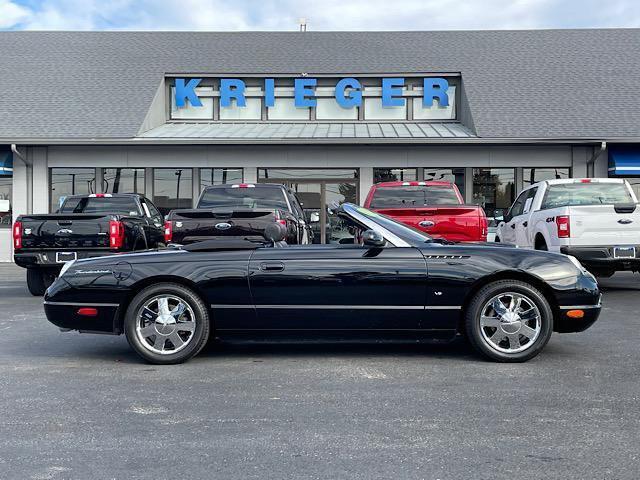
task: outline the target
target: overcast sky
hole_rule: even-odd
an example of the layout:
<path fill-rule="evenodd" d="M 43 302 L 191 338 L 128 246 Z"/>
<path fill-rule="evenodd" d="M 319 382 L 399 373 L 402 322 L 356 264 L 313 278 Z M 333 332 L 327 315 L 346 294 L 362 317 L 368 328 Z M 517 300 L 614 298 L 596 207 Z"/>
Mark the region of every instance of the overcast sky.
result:
<path fill-rule="evenodd" d="M 483 29 L 575 28 L 598 27 L 640 27 L 640 0 L 201 0 L 0 0 L 0 29 L 19 30 L 29 29 L 46 30 L 112 30 L 116 29 L 137 30 L 296 30 L 299 17 L 307 17 L 308 30 L 416 30 Z"/>

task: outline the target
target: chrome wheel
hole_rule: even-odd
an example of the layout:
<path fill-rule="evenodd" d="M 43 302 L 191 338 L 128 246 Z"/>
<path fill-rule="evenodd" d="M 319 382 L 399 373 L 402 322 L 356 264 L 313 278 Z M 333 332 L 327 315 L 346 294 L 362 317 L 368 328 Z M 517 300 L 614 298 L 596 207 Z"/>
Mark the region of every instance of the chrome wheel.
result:
<path fill-rule="evenodd" d="M 164 355 L 173 354 L 187 347 L 194 337 L 196 326 L 196 317 L 193 310 L 185 301 L 178 297 L 167 295 L 160 295 L 153 297 L 144 303 L 137 313 L 136 318 L 136 335 L 141 345 L 151 352 Z"/>
<path fill-rule="evenodd" d="M 503 353 L 516 353 L 524 351 L 531 347 L 539 336 L 542 328 L 541 313 L 532 299 L 520 293 L 512 292 L 503 292 L 490 299 L 481 309 L 480 328 L 483 340 L 492 348 Z"/>

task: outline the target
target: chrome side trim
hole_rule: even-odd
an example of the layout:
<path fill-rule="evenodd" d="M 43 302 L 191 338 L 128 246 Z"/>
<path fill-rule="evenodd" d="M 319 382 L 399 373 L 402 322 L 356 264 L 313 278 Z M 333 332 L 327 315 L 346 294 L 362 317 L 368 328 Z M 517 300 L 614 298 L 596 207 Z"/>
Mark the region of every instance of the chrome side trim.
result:
<path fill-rule="evenodd" d="M 67 302 L 60 302 L 44 301 L 43 304 L 46 305 L 69 306 L 90 307 L 118 307 L 121 306 L 117 303 L 89 303 Z"/>
<path fill-rule="evenodd" d="M 599 303 L 595 305 L 582 305 L 564 306 L 560 306 L 559 309 L 562 310 L 584 309 L 588 309 L 601 308 L 601 304 Z"/>
<path fill-rule="evenodd" d="M 259 309 L 338 309 L 379 310 L 461 310 L 463 306 L 428 306 L 426 307 L 418 305 L 415 306 L 411 305 L 308 305 L 303 304 L 299 305 L 256 305 L 255 308 Z M 250 305 L 216 304 L 212 304 L 210 308 L 217 309 L 243 309 L 254 308 L 254 306 Z"/>

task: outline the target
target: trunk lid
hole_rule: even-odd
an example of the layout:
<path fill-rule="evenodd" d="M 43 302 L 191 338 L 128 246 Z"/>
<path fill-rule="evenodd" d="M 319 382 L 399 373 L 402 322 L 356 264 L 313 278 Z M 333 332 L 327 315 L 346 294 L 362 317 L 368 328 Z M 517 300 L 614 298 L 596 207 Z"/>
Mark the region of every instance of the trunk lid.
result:
<path fill-rule="evenodd" d="M 640 244 L 640 208 L 636 205 L 602 205 L 572 206 L 567 208 L 570 219 L 570 234 L 569 243 L 576 246 Z"/>

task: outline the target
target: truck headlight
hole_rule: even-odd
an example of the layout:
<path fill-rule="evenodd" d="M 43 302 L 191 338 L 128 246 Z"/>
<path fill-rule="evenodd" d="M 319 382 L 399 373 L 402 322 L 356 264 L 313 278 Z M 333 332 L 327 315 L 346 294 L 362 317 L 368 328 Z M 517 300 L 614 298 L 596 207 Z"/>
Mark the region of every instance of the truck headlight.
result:
<path fill-rule="evenodd" d="M 72 261 L 65 262 L 60 272 L 59 277 L 63 276 L 75 262 L 77 260 L 70 260 Z"/>

